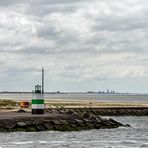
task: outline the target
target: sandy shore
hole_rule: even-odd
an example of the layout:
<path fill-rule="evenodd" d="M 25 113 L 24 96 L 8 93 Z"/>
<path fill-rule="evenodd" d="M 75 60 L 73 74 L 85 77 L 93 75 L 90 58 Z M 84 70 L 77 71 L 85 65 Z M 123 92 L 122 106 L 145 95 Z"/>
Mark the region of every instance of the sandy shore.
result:
<path fill-rule="evenodd" d="M 102 102 L 94 100 L 67 100 L 69 99 L 65 100 L 56 99 L 54 100 L 45 100 L 45 108 L 114 108 L 127 107 L 131 108 L 129 107 L 148 107 L 148 103 L 140 102 Z M 18 106 L 16 107 L 11 107 L 13 108 L 5 107 L 0 107 L 0 112 L 15 111 L 21 108 Z M 17 101 L 18 103 L 22 101 L 23 100 L 19 100 Z M 31 110 L 31 106 L 30 108 L 24 110 Z M 27 101 L 29 100 L 25 100 L 23 101 Z M 31 101 L 30 102 L 31 104 Z"/>
<path fill-rule="evenodd" d="M 46 100 L 45 103 L 46 108 L 99 108 L 106 107 L 104 108 L 110 107 L 108 108 L 114 107 L 118 107 L 116 108 L 121 107 L 148 107 L 148 103 L 140 102 L 102 102 L 94 100 L 80 100 L 82 101 L 78 100 Z"/>

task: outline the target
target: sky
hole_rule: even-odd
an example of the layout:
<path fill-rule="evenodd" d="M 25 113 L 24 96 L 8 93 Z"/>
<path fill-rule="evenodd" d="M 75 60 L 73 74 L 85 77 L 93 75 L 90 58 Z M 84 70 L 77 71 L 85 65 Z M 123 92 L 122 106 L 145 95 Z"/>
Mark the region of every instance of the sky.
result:
<path fill-rule="evenodd" d="M 109 89 L 121 92 L 127 92 L 148 93 L 148 0 L 63 0 L 0 0 L 0 91 L 32 91 L 35 84 L 41 83 L 41 68 L 45 67 L 45 91 L 97 91 Z"/>

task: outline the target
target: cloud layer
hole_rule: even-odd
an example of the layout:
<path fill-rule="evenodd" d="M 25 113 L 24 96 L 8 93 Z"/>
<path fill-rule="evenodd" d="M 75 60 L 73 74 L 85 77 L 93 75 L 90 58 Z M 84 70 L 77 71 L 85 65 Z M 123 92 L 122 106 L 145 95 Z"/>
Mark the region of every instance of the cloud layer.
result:
<path fill-rule="evenodd" d="M 20 85 L 22 85 L 22 90 L 30 90 L 33 83 L 39 79 L 41 66 L 44 66 L 46 70 L 47 90 L 51 90 L 62 89 L 74 91 L 90 89 L 105 89 L 107 87 L 120 89 L 109 81 L 118 81 L 122 83 L 125 79 L 132 87 L 132 83 L 126 80 L 140 81 L 141 85 L 148 79 L 148 48 L 148 40 L 148 2 L 144 0 L 130 0 L 132 1 L 124 0 L 116 0 L 112 1 L 108 0 L 74 0 L 32 0 L 28 1 L 18 0 L 9 0 L 5 1 L 0 1 L 0 68 L 1 66 L 0 80 L 3 85 L 0 89 L 16 90 L 20 89 Z M 138 88 L 133 89 L 129 88 L 130 91 L 138 91 Z M 128 89 L 123 87 L 121 90 Z M 88 87 L 91 82 L 92 86 Z M 17 88 L 13 88 L 15 84 Z M 77 84 L 80 85 L 76 88 Z"/>

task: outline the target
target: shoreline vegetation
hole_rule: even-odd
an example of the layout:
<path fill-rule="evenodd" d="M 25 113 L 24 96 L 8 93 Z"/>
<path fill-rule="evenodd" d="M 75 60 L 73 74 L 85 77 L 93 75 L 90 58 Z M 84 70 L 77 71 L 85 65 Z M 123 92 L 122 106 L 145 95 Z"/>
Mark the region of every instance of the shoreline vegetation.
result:
<path fill-rule="evenodd" d="M 110 108 L 117 107 L 115 108 L 126 107 L 148 107 L 148 103 L 142 102 L 106 102 L 91 100 L 92 101 L 88 100 L 72 100 L 64 99 L 66 100 L 61 99 L 63 100 L 58 99 L 46 100 L 45 98 L 45 108 Z M 21 108 L 18 106 L 20 106 L 20 102 L 27 102 L 25 101 L 29 102 L 31 108 L 31 101 L 25 100 L 21 101 L 23 100 L 14 101 L 13 99 L 11 100 L 4 99 L 0 99 L 0 110 L 1 108 L 6 109 L 4 108 L 9 109 Z"/>
<path fill-rule="evenodd" d="M 139 102 L 99 102 L 94 100 L 90 102 L 89 100 L 80 100 L 82 101 L 76 100 L 60 100 L 56 99 L 54 100 L 45 100 L 45 112 L 47 111 L 53 113 L 58 113 L 58 111 L 63 112 L 61 111 L 69 110 L 69 112 L 79 112 L 83 113 L 83 111 L 86 111 L 90 113 L 94 113 L 94 111 L 96 115 L 105 116 L 147 116 L 148 114 L 148 105 L 147 103 Z M 0 99 L 0 113 L 5 112 L 14 112 L 21 109 L 28 112 L 31 112 L 31 101 L 27 104 L 29 104 L 29 107 L 27 108 L 22 108 L 20 104 L 22 101 L 23 100 L 17 101 L 16 101 Z"/>

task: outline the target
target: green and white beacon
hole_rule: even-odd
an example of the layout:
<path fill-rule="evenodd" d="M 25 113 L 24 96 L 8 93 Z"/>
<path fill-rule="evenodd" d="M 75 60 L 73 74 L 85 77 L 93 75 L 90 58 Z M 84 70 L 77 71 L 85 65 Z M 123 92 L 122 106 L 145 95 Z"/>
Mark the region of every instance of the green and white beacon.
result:
<path fill-rule="evenodd" d="M 44 105 L 45 107 L 44 102 L 44 67 L 42 70 L 42 87 L 41 86 L 40 84 L 39 86 L 39 84 L 35 86 L 35 91 L 32 95 L 32 114 L 44 114 Z M 43 89 L 41 91 L 41 88 Z"/>
<path fill-rule="evenodd" d="M 35 93 L 33 93 L 32 98 L 32 114 L 44 114 L 44 93 L 41 92 L 41 86 L 40 85 L 36 85 L 35 88 Z"/>

